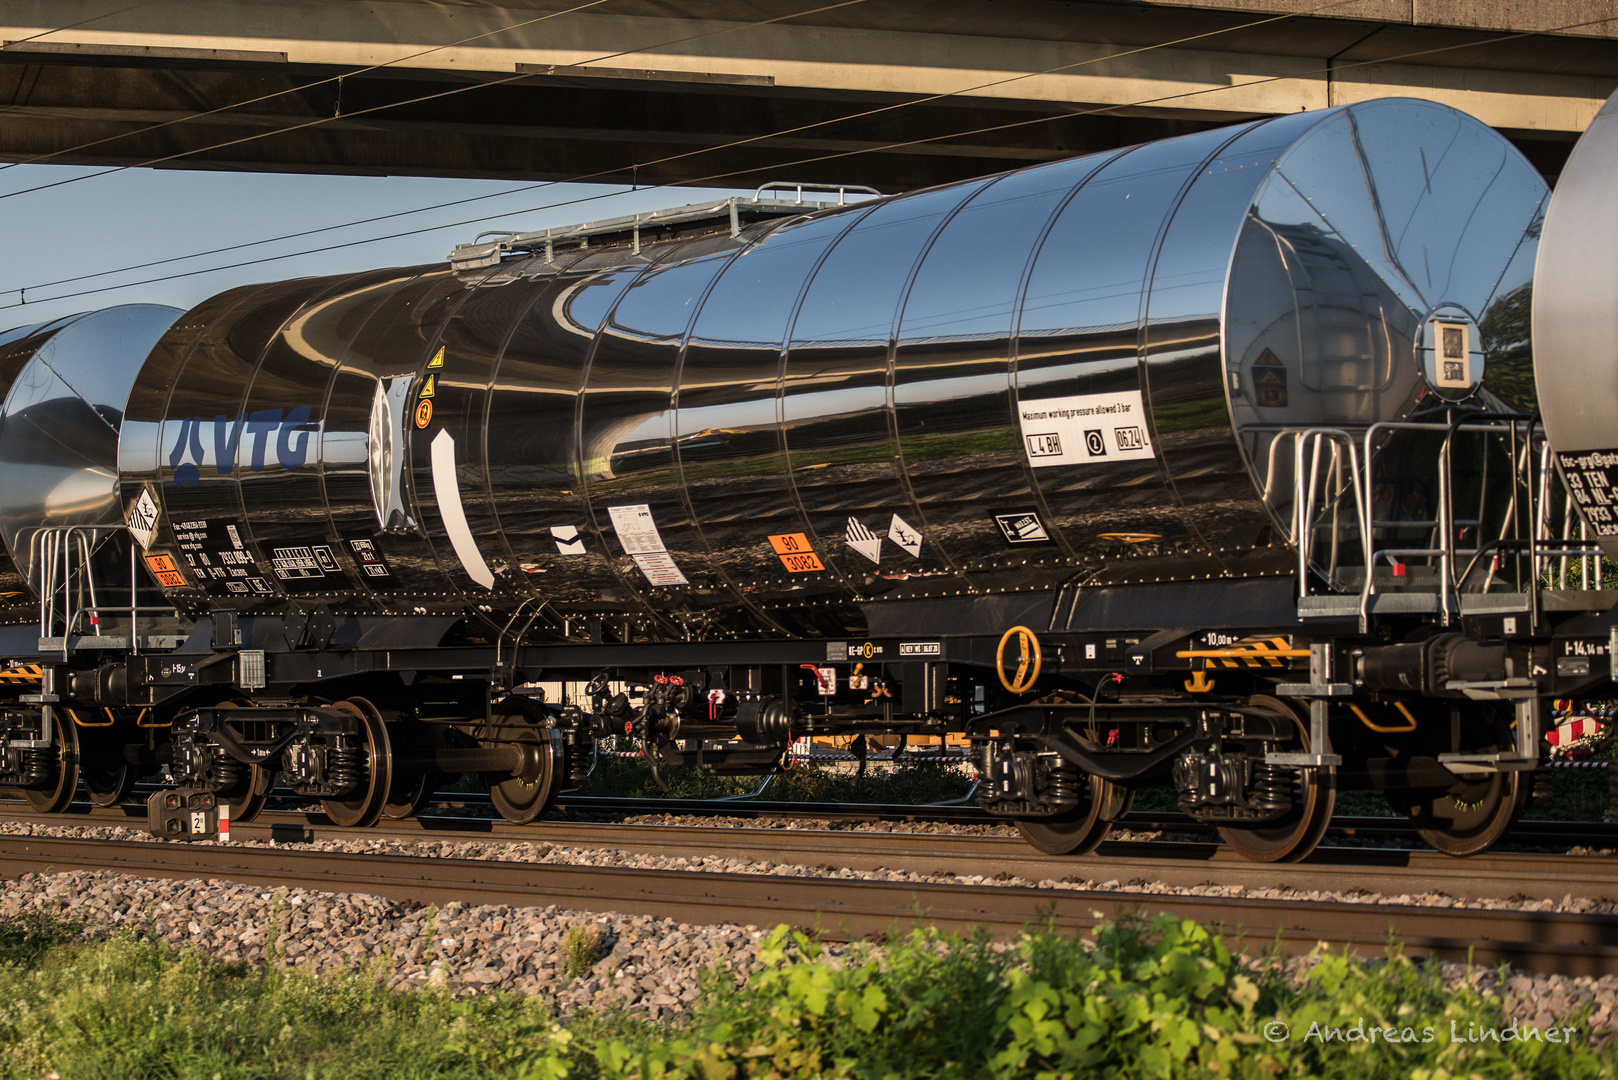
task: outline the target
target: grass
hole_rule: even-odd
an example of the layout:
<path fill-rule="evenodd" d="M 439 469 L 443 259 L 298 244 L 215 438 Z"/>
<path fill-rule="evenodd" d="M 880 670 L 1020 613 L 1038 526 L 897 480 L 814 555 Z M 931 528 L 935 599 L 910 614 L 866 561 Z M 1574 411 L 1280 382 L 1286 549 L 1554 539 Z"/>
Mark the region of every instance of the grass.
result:
<path fill-rule="evenodd" d="M 930 1078 L 1225 1077 L 1618 1077 L 1618 1050 L 1590 1046 L 1587 1010 L 1553 1019 L 1577 1031 L 1572 1045 L 1533 1040 L 1466 1042 L 1465 1033 L 1503 1025 L 1503 1002 L 1489 991 L 1447 988 L 1439 970 L 1392 953 L 1378 965 L 1318 949 L 1306 975 L 1275 960 L 1243 961 L 1217 936 L 1195 923 L 1164 916 L 1151 921 L 1127 917 L 1097 928 L 1092 942 L 1043 931 L 999 947 L 980 934 L 966 937 L 919 931 L 828 959 L 814 939 L 781 926 L 761 942 L 759 964 L 744 985 L 719 970 L 709 974 L 693 1014 L 662 1026 L 614 1011 L 556 1018 L 540 1000 L 500 994 L 460 999 L 438 990 L 389 991 L 379 971 L 327 976 L 219 963 L 132 933 L 86 942 L 82 925 L 43 919 L 0 919 L 0 1080 L 59 1076 L 70 1080 L 296 1078 L 639 1078 L 848 1077 L 894 1080 Z M 1367 1037 L 1392 1028 L 1403 1041 Z"/>

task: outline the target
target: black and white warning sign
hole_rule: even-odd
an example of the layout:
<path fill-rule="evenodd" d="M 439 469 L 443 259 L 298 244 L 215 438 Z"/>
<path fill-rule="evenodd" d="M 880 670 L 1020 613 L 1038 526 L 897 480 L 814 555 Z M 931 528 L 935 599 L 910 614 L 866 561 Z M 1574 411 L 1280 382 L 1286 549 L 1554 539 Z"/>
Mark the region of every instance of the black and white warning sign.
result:
<path fill-rule="evenodd" d="M 921 532 L 912 527 L 896 513 L 891 518 L 887 537 L 914 558 L 919 558 L 924 538 Z"/>
<path fill-rule="evenodd" d="M 138 543 L 143 551 L 149 550 L 157 527 L 158 509 L 149 489 L 143 487 L 139 496 L 130 510 L 126 522 L 128 530 Z"/>
<path fill-rule="evenodd" d="M 1557 456 L 1569 491 L 1593 533 L 1598 537 L 1618 536 L 1618 449 L 1559 452 Z"/>
<path fill-rule="evenodd" d="M 880 563 L 881 555 L 881 539 L 855 517 L 849 517 L 847 523 L 845 539 L 849 546 L 865 558 L 874 563 Z"/>
<path fill-rule="evenodd" d="M 1049 541 L 1049 535 L 1036 512 L 1028 511 L 992 515 L 1007 542 L 1013 544 L 1042 543 Z"/>
<path fill-rule="evenodd" d="M 1020 401 L 1019 420 L 1025 452 L 1035 468 L 1153 458 L 1154 453 L 1146 423 L 1142 394 L 1138 390 Z"/>

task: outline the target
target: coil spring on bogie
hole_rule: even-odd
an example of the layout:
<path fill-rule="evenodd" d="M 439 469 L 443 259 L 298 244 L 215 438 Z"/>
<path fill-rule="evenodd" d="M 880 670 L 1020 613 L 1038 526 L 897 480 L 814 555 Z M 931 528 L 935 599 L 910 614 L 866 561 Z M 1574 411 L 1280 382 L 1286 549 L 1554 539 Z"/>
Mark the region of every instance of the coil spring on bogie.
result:
<path fill-rule="evenodd" d="M 1064 808 L 1078 806 L 1082 789 L 1078 770 L 1070 764 L 1064 764 L 1052 768 L 1049 774 L 1047 792 L 1049 800 Z"/>
<path fill-rule="evenodd" d="M 359 786 L 366 776 L 366 760 L 364 752 L 356 747 L 340 745 L 329 753 L 327 773 L 328 782 L 339 791 L 349 791 Z"/>
<path fill-rule="evenodd" d="M 1258 809 L 1277 813 L 1284 812 L 1292 806 L 1301 778 L 1298 774 L 1298 770 L 1261 761 L 1253 766 L 1253 788 L 1252 803 Z"/>
<path fill-rule="evenodd" d="M 58 764 L 56 748 L 48 747 L 32 747 L 21 750 L 23 758 L 21 772 L 24 783 L 36 785 L 48 783 L 55 774 Z"/>
<path fill-rule="evenodd" d="M 241 764 L 232 759 L 218 755 L 210 771 L 210 778 L 216 786 L 217 790 L 226 791 L 234 789 L 240 783 L 242 776 L 242 768 Z"/>

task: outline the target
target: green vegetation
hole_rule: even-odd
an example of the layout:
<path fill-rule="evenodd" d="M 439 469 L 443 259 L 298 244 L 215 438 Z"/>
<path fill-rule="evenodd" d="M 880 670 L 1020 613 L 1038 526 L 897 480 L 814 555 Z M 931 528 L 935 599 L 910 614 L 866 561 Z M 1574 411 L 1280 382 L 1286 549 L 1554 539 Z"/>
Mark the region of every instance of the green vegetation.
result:
<path fill-rule="evenodd" d="M 895 765 L 871 762 L 862 777 L 851 766 L 835 767 L 806 763 L 776 777 L 761 797 L 772 801 L 921 803 L 960 798 L 971 788 L 971 775 L 956 764 L 912 760 Z M 579 791 L 585 795 L 648 798 L 664 797 L 645 759 L 601 756 L 588 782 Z M 762 776 L 718 776 L 694 767 L 659 765 L 658 773 L 673 797 L 710 799 L 750 793 L 758 789 Z"/>
<path fill-rule="evenodd" d="M 1608 774 L 1603 770 L 1556 770 L 1541 778 L 1539 783 L 1551 785 L 1549 797 L 1543 806 L 1528 807 L 1521 816 L 1527 820 L 1600 822 L 1609 805 Z M 1611 754 L 1609 746 L 1601 756 Z"/>
<path fill-rule="evenodd" d="M 1273 958 L 1250 964 L 1198 924 L 1165 916 L 1151 922 L 1129 919 L 1097 928 L 1093 944 L 1046 931 L 998 948 L 985 939 L 916 932 L 829 962 L 812 938 L 780 927 L 762 942 L 760 965 L 743 986 L 716 969 L 691 1016 L 663 1026 L 612 1011 L 557 1020 L 539 1001 L 500 994 L 458 999 L 437 990 L 390 991 L 378 971 L 332 978 L 222 964 L 133 934 L 86 942 L 77 924 L 0 919 L 0 1078 L 101 1078 L 396 1077 L 639 1078 L 846 1077 L 874 1078 L 1278 1077 L 1618 1077 L 1618 1048 L 1592 1048 L 1586 1014 L 1555 1017 L 1555 1042 L 1509 1025 L 1493 992 L 1447 989 L 1436 969 L 1393 953 L 1377 965 L 1322 951 L 1301 978 Z M 1505 1040 L 1472 1041 L 1505 1028 Z"/>
<path fill-rule="evenodd" d="M 604 933 L 600 924 L 592 922 L 574 924 L 568 929 L 565 939 L 565 973 L 570 979 L 584 976 L 599 959 Z"/>

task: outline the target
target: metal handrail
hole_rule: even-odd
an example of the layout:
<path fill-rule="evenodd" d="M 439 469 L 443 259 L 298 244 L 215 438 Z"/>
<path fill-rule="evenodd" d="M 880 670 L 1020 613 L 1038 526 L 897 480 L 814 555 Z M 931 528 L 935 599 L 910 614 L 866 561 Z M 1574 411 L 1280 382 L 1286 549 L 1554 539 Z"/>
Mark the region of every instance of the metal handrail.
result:
<path fill-rule="evenodd" d="M 1353 438 L 1346 430 L 1335 428 L 1307 428 L 1280 432 L 1276 441 L 1289 436 L 1294 440 L 1294 542 L 1298 552 L 1298 585 L 1300 601 L 1308 595 L 1308 579 L 1314 544 L 1313 537 L 1315 525 L 1313 518 L 1315 500 L 1319 487 L 1319 476 L 1323 445 L 1332 444 L 1333 469 L 1340 469 L 1341 461 L 1338 441 L 1347 449 L 1355 501 L 1355 526 L 1363 536 L 1369 535 L 1367 503 L 1359 488 L 1360 462 Z M 1339 528 L 1333 525 L 1333 568 L 1336 564 L 1336 547 Z M 1308 482 L 1304 484 L 1305 456 L 1312 449 L 1309 455 Z M 1333 498 L 1334 514 L 1337 499 Z"/>
<path fill-rule="evenodd" d="M 796 196 L 794 201 L 802 203 L 804 191 L 814 192 L 833 193 L 838 194 L 838 205 L 845 205 L 847 193 L 862 194 L 880 197 L 881 192 L 874 188 L 864 185 L 787 181 L 772 181 L 762 184 L 756 188 L 753 195 L 754 201 L 761 201 L 765 191 L 794 191 Z"/>
<path fill-rule="evenodd" d="M 1276 499 L 1280 464 L 1290 450 L 1294 483 L 1291 538 L 1296 548 L 1299 603 L 1310 595 L 1309 577 L 1315 564 L 1325 563 L 1327 576 L 1336 581 L 1340 547 L 1358 529 L 1364 579 L 1359 588 L 1361 622 L 1368 618 L 1372 598 L 1379 591 L 1375 568 L 1386 560 L 1427 559 L 1438 573 L 1438 610 L 1446 624 L 1456 616 L 1459 593 L 1486 562 L 1481 591 L 1494 589 L 1504 561 L 1514 560 L 1519 581 L 1539 581 L 1550 571 L 1567 587 L 1571 559 L 1580 559 L 1579 582 L 1586 589 L 1601 586 L 1602 553 L 1559 482 L 1538 415 L 1458 412 L 1443 420 L 1379 421 L 1362 428 L 1264 428 L 1273 435 L 1263 493 L 1267 502 Z M 1434 518 L 1406 520 L 1376 517 L 1376 479 L 1372 467 L 1388 435 L 1401 431 L 1425 431 L 1439 436 Z M 1501 510 L 1491 512 L 1491 457 L 1484 455 L 1476 507 L 1458 507 L 1457 436 L 1475 433 L 1504 440 L 1510 451 L 1511 491 Z M 1386 530 L 1428 532 L 1429 541 L 1393 548 L 1379 535 Z M 1566 500 L 1560 529 L 1552 519 L 1556 497 Z M 1355 496 L 1351 517 L 1341 503 L 1350 488 Z M 1346 488 L 1340 479 L 1345 466 L 1351 478 Z M 1317 535 L 1325 526 L 1332 530 L 1329 539 Z"/>
<path fill-rule="evenodd" d="M 139 605 L 140 578 L 135 544 L 130 545 L 128 605 L 100 605 L 92 560 L 93 553 L 106 538 L 123 531 L 121 526 L 47 526 L 36 530 L 29 538 L 29 553 L 38 576 L 37 590 L 40 602 L 39 628 L 41 640 L 55 637 L 57 598 L 60 593 L 62 608 L 62 654 L 65 661 L 71 653 L 70 640 L 84 615 L 91 614 L 94 636 L 104 636 L 98 618 L 103 613 L 127 613 L 130 621 L 130 648 L 132 655 L 139 652 L 139 617 L 142 613 L 177 614 L 172 606 Z M 75 580 L 81 600 L 74 607 Z M 81 602 L 87 594 L 89 603 Z"/>

